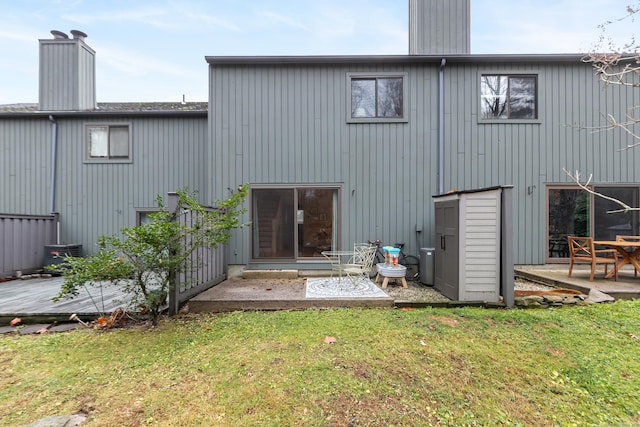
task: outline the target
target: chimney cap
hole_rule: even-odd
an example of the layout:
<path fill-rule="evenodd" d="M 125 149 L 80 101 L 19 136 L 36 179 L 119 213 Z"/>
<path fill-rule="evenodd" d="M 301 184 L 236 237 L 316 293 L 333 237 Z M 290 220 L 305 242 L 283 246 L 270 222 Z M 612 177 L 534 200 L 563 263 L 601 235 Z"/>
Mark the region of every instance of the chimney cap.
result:
<path fill-rule="evenodd" d="M 67 34 L 61 31 L 55 30 L 51 30 L 51 33 L 54 37 L 54 39 L 67 39 L 69 38 Z"/>
<path fill-rule="evenodd" d="M 77 30 L 72 30 L 70 31 L 73 36 L 74 39 L 84 40 L 87 36 L 88 38 L 87 34 L 81 31 Z"/>

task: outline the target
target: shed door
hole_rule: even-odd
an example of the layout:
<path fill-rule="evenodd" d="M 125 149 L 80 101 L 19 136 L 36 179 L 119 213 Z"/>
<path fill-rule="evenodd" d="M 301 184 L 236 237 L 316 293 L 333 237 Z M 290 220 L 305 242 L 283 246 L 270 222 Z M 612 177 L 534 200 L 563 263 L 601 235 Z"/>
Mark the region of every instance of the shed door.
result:
<path fill-rule="evenodd" d="M 444 295 L 453 300 L 459 300 L 459 206 L 459 200 L 449 200 L 451 201 L 435 202 L 435 224 L 436 236 L 435 245 L 436 249 L 435 258 L 435 287 Z"/>

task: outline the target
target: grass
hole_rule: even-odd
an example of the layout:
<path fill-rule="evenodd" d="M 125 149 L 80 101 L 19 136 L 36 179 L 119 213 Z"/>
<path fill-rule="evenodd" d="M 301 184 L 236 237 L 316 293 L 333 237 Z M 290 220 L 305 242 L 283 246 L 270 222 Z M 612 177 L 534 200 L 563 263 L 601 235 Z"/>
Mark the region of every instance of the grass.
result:
<path fill-rule="evenodd" d="M 431 309 L 399 310 L 346 309 L 285 312 L 240 312 L 225 314 L 186 316 L 165 321 L 153 330 L 141 328 L 101 332 L 87 330 L 39 336 L 7 336 L 0 338 L 0 419 L 3 426 L 20 426 L 46 416 L 87 412 L 87 426 L 140 425 L 185 426 L 432 426 L 549 426 L 640 425 L 640 387 L 640 301 L 620 301 L 613 304 L 546 310 Z M 336 343 L 324 343 L 326 336 L 335 337 Z"/>

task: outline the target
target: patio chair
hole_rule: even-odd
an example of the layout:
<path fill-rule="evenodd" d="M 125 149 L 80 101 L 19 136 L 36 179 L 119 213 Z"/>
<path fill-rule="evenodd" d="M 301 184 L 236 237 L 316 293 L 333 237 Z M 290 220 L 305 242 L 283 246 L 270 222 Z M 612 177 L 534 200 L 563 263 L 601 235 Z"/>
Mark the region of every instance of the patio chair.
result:
<path fill-rule="evenodd" d="M 616 237 L 616 241 L 623 242 L 636 242 L 640 241 L 640 236 L 631 236 L 617 235 Z M 634 270 L 634 277 L 637 277 L 638 271 L 635 267 Z"/>
<path fill-rule="evenodd" d="M 579 237 L 567 236 L 568 241 L 570 261 L 568 277 L 571 277 L 574 263 L 586 263 L 591 265 L 590 277 L 590 281 L 594 280 L 596 266 L 600 264 L 604 265 L 604 274 L 607 275 L 607 267 L 609 264 L 613 265 L 615 277 L 615 281 L 618 281 L 617 258 L 617 252 L 613 249 L 608 249 L 596 250 L 592 237 Z"/>
<path fill-rule="evenodd" d="M 354 252 L 352 258 L 344 265 L 343 270 L 349 279 L 354 283 L 361 277 L 369 280 L 370 274 L 372 268 L 376 253 L 377 246 L 366 243 L 356 243 L 354 246 Z"/>

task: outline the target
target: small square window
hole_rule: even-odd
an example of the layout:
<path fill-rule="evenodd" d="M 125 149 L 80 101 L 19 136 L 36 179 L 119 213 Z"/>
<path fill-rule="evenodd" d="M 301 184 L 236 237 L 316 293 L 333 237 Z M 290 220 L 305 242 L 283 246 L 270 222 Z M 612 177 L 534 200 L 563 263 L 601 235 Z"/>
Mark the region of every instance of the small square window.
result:
<path fill-rule="evenodd" d="M 395 121 L 406 122 L 405 111 L 406 111 L 405 74 L 391 74 L 369 75 L 348 74 L 349 93 L 349 111 L 348 122 L 376 122 Z"/>
<path fill-rule="evenodd" d="M 151 215 L 160 211 L 157 209 L 140 209 L 136 211 L 136 226 L 143 226 L 151 223 L 151 219 L 150 215 Z"/>
<path fill-rule="evenodd" d="M 481 75 L 481 104 L 480 109 L 482 120 L 534 120 L 538 118 L 538 111 L 537 76 L 533 75 L 488 75 Z"/>
<path fill-rule="evenodd" d="M 87 160 L 100 161 L 129 161 L 131 156 L 129 129 L 129 125 L 87 125 L 87 151 L 86 156 Z"/>

